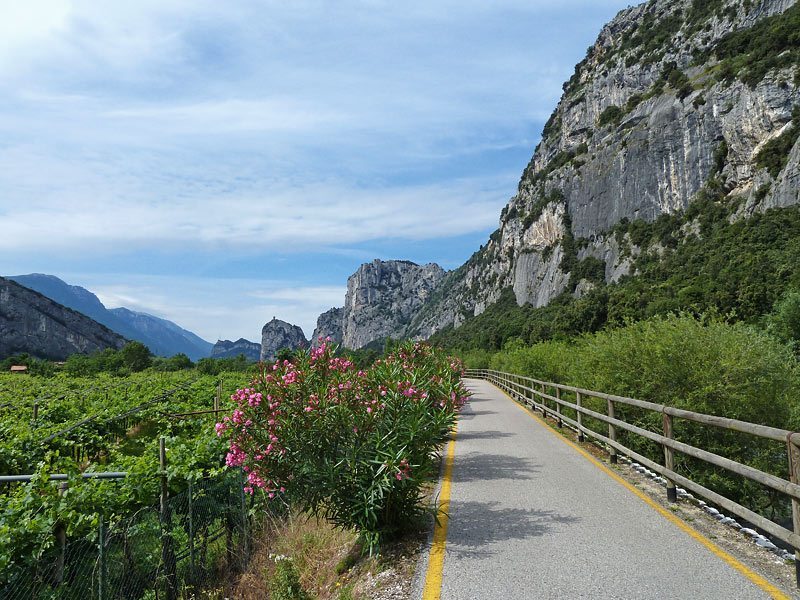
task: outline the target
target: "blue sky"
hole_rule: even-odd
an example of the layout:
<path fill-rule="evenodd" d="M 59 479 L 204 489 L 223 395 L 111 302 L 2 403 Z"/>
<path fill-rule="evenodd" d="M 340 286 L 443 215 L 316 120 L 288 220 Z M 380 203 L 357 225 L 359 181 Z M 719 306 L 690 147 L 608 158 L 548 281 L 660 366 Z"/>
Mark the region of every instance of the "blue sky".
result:
<path fill-rule="evenodd" d="M 372 258 L 402 258 L 456 268 L 487 239 L 511 195 L 569 75 L 605 23 L 629 3 L 607 0 L 533 0 L 389 2 L 384 0 L 219 2 L 200 0 L 149 0 L 102 2 L 94 0 L 0 0 L 4 17 L 0 23 L 0 274 L 11 275 L 43 271 L 96 292 L 108 307 L 123 306 L 168 318 L 213 342 L 218 338 L 259 340 L 261 326 L 274 316 L 299 324 L 310 337 L 318 313 L 343 303 L 347 276 Z"/>

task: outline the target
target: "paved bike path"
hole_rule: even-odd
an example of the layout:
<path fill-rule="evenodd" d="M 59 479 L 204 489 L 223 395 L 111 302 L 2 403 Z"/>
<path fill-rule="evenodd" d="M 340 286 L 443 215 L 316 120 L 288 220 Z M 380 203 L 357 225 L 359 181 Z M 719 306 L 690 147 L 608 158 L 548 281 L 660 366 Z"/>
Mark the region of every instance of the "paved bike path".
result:
<path fill-rule="evenodd" d="M 681 599 L 762 600 L 771 596 L 597 467 L 487 381 L 466 380 L 473 397 L 461 415 L 456 441 L 441 592 L 441 600 L 478 599 Z"/>

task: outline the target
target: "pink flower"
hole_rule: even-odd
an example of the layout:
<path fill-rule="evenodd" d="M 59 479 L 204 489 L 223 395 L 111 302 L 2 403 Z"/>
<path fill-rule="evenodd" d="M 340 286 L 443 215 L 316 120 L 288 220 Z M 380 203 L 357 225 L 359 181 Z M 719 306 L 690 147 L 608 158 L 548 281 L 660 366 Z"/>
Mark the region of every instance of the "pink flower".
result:
<path fill-rule="evenodd" d="M 224 432 L 226 431 L 227 427 L 225 424 L 220 422 L 215 424 L 215 430 L 218 437 L 221 437 Z"/>

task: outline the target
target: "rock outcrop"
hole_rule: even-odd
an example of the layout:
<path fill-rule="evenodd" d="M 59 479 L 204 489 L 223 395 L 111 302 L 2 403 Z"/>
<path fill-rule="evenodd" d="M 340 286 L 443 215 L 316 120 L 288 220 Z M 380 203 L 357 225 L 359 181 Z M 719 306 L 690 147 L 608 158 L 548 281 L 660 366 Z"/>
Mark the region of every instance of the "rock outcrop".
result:
<path fill-rule="evenodd" d="M 311 341 L 313 347 L 318 347 L 320 339 L 325 339 L 330 338 L 333 343 L 342 344 L 344 308 L 332 308 L 319 316 L 317 322 Z"/>
<path fill-rule="evenodd" d="M 654 0 L 622 11 L 602 32 L 564 88 L 564 95 L 544 129 L 543 138 L 521 178 L 517 192 L 502 212 L 499 228 L 465 265 L 448 274 L 426 305 L 416 314 L 407 333 L 424 338 L 451 324 L 458 326 L 466 317 L 482 313 L 507 288 L 512 288 L 518 303 L 543 306 L 563 292 L 579 295 L 588 283 L 575 276 L 590 258 L 604 270 L 605 281 L 616 281 L 630 270 L 630 261 L 621 250 L 612 229 L 638 220 L 652 222 L 661 215 L 683 210 L 708 189 L 741 206 L 740 215 L 800 203 L 800 109 L 800 51 L 795 40 L 765 59 L 757 50 L 771 41 L 782 27 L 790 37 L 800 19 L 800 7 L 795 0 L 763 0 L 756 2 Z"/>
<path fill-rule="evenodd" d="M 108 348 L 121 349 L 127 341 L 103 325 L 36 292 L 0 276 L 0 358 L 20 353 L 26 353 L 43 359 L 64 360 L 71 354 L 80 353 L 87 354 Z"/>
<path fill-rule="evenodd" d="M 218 340 L 214 345 L 211 352 L 211 358 L 235 358 L 242 354 L 247 360 L 255 362 L 259 361 L 261 356 L 261 344 L 249 341 L 243 338 L 233 341 L 227 340 Z"/>
<path fill-rule="evenodd" d="M 308 347 L 308 342 L 301 328 L 273 317 L 271 321 L 264 325 L 262 332 L 262 338 L 260 356 L 260 361 L 273 361 L 276 357 L 279 350 L 285 349 L 294 350 Z"/>
<path fill-rule="evenodd" d="M 437 264 L 418 265 L 412 262 L 399 260 L 387 261 L 374 260 L 361 266 L 348 280 L 342 324 L 342 342 L 345 347 L 357 349 L 377 340 L 406 337 L 408 326 L 421 307 L 429 300 L 433 292 L 445 275 L 445 271 Z"/>
<path fill-rule="evenodd" d="M 408 327 L 417 313 L 428 301 L 445 276 L 445 271 L 434 263 L 421 266 L 409 261 L 396 260 L 388 261 L 375 260 L 361 265 L 355 273 L 349 277 L 344 308 L 332 309 L 319 317 L 314 338 L 329 336 L 346 348 L 357 349 L 389 338 L 400 339 L 408 336 Z"/>

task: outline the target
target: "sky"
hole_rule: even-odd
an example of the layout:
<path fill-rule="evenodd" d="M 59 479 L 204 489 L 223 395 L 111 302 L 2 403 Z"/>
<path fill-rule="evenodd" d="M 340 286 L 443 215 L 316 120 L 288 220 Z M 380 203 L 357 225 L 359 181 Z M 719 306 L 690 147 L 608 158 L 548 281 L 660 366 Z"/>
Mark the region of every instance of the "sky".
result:
<path fill-rule="evenodd" d="M 602 26 L 629 3 L 609 0 L 343 0 L 326 2 L 311 0 L 110 0 L 0 0 L 0 275 L 47 273 L 94 291 L 109 308 L 122 306 L 167 318 L 209 340 L 245 338 L 259 342 L 261 327 L 274 316 L 299 325 L 309 337 L 320 312 L 344 304 L 347 276 L 372 259 L 404 259 L 456 268 L 487 240 L 512 194 L 567 80 Z"/>

